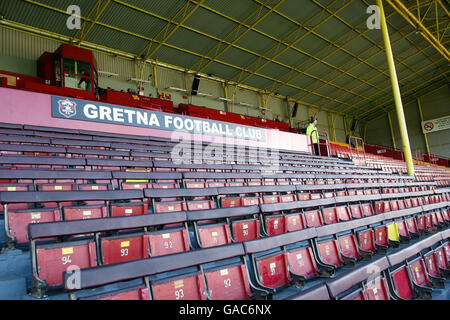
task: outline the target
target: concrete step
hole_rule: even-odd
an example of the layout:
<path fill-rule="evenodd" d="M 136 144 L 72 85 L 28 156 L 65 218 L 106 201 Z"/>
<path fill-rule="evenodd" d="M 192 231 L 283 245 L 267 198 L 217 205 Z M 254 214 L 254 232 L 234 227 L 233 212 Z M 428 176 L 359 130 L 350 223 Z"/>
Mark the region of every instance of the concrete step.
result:
<path fill-rule="evenodd" d="M 31 278 L 31 265 L 30 252 L 15 249 L 17 250 L 11 250 L 5 251 L 0 253 L 0 277 L 8 275 L 14 275 L 20 277 L 25 277 L 27 286 L 31 286 L 32 281 Z"/>
<path fill-rule="evenodd" d="M 26 279 L 27 278 L 9 274 L 11 275 L 6 275 L 0 276 L 0 300 L 20 300 L 27 292 Z"/>
<path fill-rule="evenodd" d="M 5 233 L 4 228 L 5 230 L 4 223 L 4 219 L 3 215 L 0 215 L 0 251 L 5 245 Z"/>

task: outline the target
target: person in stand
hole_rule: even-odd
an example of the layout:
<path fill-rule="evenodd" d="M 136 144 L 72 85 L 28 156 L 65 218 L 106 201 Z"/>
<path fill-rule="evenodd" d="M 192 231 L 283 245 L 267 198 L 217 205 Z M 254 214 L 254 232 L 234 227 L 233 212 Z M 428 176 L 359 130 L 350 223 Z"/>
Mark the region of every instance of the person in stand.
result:
<path fill-rule="evenodd" d="M 80 87 L 82 83 L 86 83 L 85 90 L 89 91 L 93 90 L 92 89 L 90 78 L 90 74 L 88 73 L 84 70 L 82 70 L 81 73 L 82 76 L 78 84 L 79 88 Z"/>
<path fill-rule="evenodd" d="M 306 133 L 307 135 L 312 137 L 312 141 L 315 155 L 320 155 L 320 153 L 318 141 L 319 140 L 318 135 L 317 129 L 316 127 L 317 123 L 317 119 L 316 119 L 313 117 L 311 117 L 310 122 L 307 128 Z"/>

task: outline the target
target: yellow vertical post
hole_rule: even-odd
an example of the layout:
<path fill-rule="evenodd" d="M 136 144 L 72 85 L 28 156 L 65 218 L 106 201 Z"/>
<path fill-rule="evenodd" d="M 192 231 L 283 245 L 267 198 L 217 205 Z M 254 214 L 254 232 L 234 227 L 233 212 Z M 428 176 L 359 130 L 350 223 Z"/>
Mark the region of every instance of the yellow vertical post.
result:
<path fill-rule="evenodd" d="M 387 113 L 389 124 L 390 130 L 393 146 L 396 150 L 397 146 L 396 148 L 395 136 L 393 128 L 392 123 L 390 112 Z"/>
<path fill-rule="evenodd" d="M 343 117 L 344 129 L 346 140 L 345 143 L 348 143 L 347 137 L 349 134 L 347 126 L 347 122 L 345 114 Z"/>
<path fill-rule="evenodd" d="M 421 104 L 420 99 L 419 97 L 417 100 L 421 122 L 425 121 L 424 120 Z M 428 140 L 427 135 L 428 134 L 424 133 L 424 138 L 428 155 L 430 154 L 430 149 Z"/>
<path fill-rule="evenodd" d="M 409 176 L 415 176 L 414 167 L 406 124 L 400 91 L 394 61 L 392 50 L 390 43 L 386 20 L 383 7 L 382 0 L 376 0 L 376 3 L 380 10 L 380 22 L 383 39 L 385 46 L 388 66 L 389 66 L 390 75 L 394 98 L 396 110 L 404 153 L 407 167 L 407 171 Z"/>
<path fill-rule="evenodd" d="M 335 123 L 338 116 L 339 115 L 335 114 L 332 122 L 333 128 L 333 132 L 334 140 L 336 143 L 337 139 L 336 132 L 336 128 Z"/>
<path fill-rule="evenodd" d="M 156 62 L 153 67 L 153 71 L 154 85 L 154 86 L 157 91 L 158 86 L 157 79 L 157 62 Z"/>

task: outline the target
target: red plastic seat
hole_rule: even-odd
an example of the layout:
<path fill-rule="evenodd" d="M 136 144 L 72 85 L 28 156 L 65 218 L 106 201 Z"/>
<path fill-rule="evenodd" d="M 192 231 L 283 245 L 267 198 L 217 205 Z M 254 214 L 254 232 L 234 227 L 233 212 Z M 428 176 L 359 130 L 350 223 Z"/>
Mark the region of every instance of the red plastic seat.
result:
<path fill-rule="evenodd" d="M 408 267 L 413 277 L 412 279 L 415 284 L 426 287 L 431 287 L 431 282 L 427 272 L 426 266 L 424 261 L 422 258 L 418 258 L 408 264 Z"/>
<path fill-rule="evenodd" d="M 390 203 L 387 201 L 383 201 L 385 202 L 376 202 L 375 205 L 376 210 L 375 213 L 378 214 L 388 212 L 392 211 L 391 210 Z"/>
<path fill-rule="evenodd" d="M 99 206 L 94 206 L 72 207 L 63 207 L 64 221 L 75 220 L 96 219 L 100 218 L 104 218 L 108 217 L 108 214 L 106 206 L 101 205 Z"/>
<path fill-rule="evenodd" d="M 360 249 L 365 251 L 367 252 L 376 253 L 377 251 L 375 244 L 375 240 L 374 231 L 371 229 L 366 229 L 368 230 L 361 231 L 357 233 L 359 244 Z"/>
<path fill-rule="evenodd" d="M 323 210 L 323 214 L 324 220 L 326 224 L 332 224 L 340 222 L 336 212 L 336 208 L 324 208 Z"/>
<path fill-rule="evenodd" d="M 206 184 L 204 182 L 190 181 L 185 181 L 185 187 L 188 188 L 206 188 Z"/>
<path fill-rule="evenodd" d="M 388 287 L 384 276 L 380 276 L 373 280 L 374 281 L 369 281 L 365 286 L 368 300 L 391 300 Z"/>
<path fill-rule="evenodd" d="M 279 203 L 280 201 L 280 197 L 276 195 L 264 195 L 262 198 L 262 203 L 266 204 L 275 203 Z"/>
<path fill-rule="evenodd" d="M 38 191 L 70 191 L 74 190 L 74 185 L 72 184 L 64 184 L 60 183 L 62 184 L 39 184 L 38 187 Z"/>
<path fill-rule="evenodd" d="M 187 209 L 185 203 L 182 201 L 174 201 L 176 202 L 170 201 L 162 201 L 160 202 L 156 202 L 154 203 L 155 213 L 164 213 L 173 212 L 184 211 Z"/>
<path fill-rule="evenodd" d="M 352 205 L 354 206 L 350 206 L 350 208 L 351 214 L 353 219 L 358 219 L 363 217 L 363 214 L 360 206 L 358 205 Z"/>
<path fill-rule="evenodd" d="M 439 262 L 438 255 L 435 251 L 431 251 L 423 255 L 427 267 L 428 273 L 429 275 L 435 277 L 441 277 L 441 273 L 439 269 Z"/>
<path fill-rule="evenodd" d="M 321 212 L 318 210 L 314 210 L 312 211 L 308 211 L 304 213 L 305 219 L 308 227 L 318 227 L 324 225 Z"/>
<path fill-rule="evenodd" d="M 395 200 L 393 200 L 389 202 L 390 210 L 391 211 L 395 211 L 399 210 L 398 202 Z"/>
<path fill-rule="evenodd" d="M 175 229 L 171 229 L 156 231 L 148 233 L 149 240 L 150 246 L 150 252 L 152 257 L 167 255 L 176 253 L 185 252 L 190 250 L 189 240 L 189 236 L 186 228 L 177 228 Z"/>
<path fill-rule="evenodd" d="M 340 221 L 348 221 L 352 219 L 352 217 L 348 207 L 346 206 L 339 206 L 341 207 L 336 207 L 336 213 L 339 220 Z"/>
<path fill-rule="evenodd" d="M 199 237 L 200 245 L 205 248 L 210 247 L 223 245 L 231 243 L 231 239 L 230 230 L 228 224 L 224 223 L 218 224 L 207 224 L 203 225 L 201 224 L 197 224 L 197 230 Z"/>
<path fill-rule="evenodd" d="M 390 272 L 395 294 L 401 298 L 406 300 L 410 300 L 414 297 L 414 293 L 411 281 L 406 266 L 403 266 L 391 272 Z"/>
<path fill-rule="evenodd" d="M 359 251 L 357 242 L 356 238 L 354 234 L 349 234 L 351 235 L 347 235 L 338 237 L 338 241 L 342 255 L 356 260 L 360 260 L 361 259 L 361 255 Z"/>
<path fill-rule="evenodd" d="M 338 242 L 337 240 L 330 240 L 326 241 L 322 241 L 317 243 L 317 245 L 318 251 L 322 261 L 327 264 L 332 265 L 338 267 L 342 267 L 343 265 L 343 261 L 342 257 L 340 253 Z"/>
<path fill-rule="evenodd" d="M 243 206 L 242 202 L 240 197 L 230 197 L 228 198 L 222 198 L 221 200 L 221 204 L 222 208 L 229 208 Z"/>
<path fill-rule="evenodd" d="M 403 200 L 398 200 L 397 203 L 397 209 L 395 210 L 402 210 L 406 208 L 405 203 Z"/>
<path fill-rule="evenodd" d="M 86 241 L 82 241 L 44 245 L 38 245 L 36 248 L 36 258 L 38 274 L 38 277 L 46 282 L 49 286 L 57 286 L 62 285 L 63 273 L 70 267 L 74 266 L 83 269 L 97 266 L 97 254 L 95 241 L 88 240 Z"/>
<path fill-rule="evenodd" d="M 268 236 L 272 236 L 280 234 L 287 232 L 285 222 L 285 217 L 282 215 L 268 215 L 264 216 L 265 225 Z"/>
<path fill-rule="evenodd" d="M 408 198 L 404 200 L 405 206 L 407 208 L 412 208 L 413 206 L 413 204 L 411 198 Z"/>
<path fill-rule="evenodd" d="M 287 255 L 288 263 L 290 269 L 294 274 L 299 275 L 305 278 L 305 280 L 316 278 L 319 274 L 319 270 L 316 263 L 312 249 L 309 245 L 308 247 L 294 249 L 287 251 Z"/>
<path fill-rule="evenodd" d="M 259 233 L 260 225 L 260 221 L 256 217 L 252 219 L 238 220 L 231 220 L 231 228 L 233 236 L 235 242 L 242 242 L 256 239 L 260 237 L 260 231 Z"/>
<path fill-rule="evenodd" d="M 110 190 L 108 184 L 81 184 L 83 185 L 77 184 L 78 190 L 89 191 L 105 191 Z"/>
<path fill-rule="evenodd" d="M 419 234 L 420 231 L 419 230 L 418 224 L 416 218 L 412 217 L 405 220 L 406 223 L 408 228 L 408 232 L 411 234 L 412 233 Z"/>
<path fill-rule="evenodd" d="M 212 209 L 216 207 L 215 206 L 214 201 L 210 200 L 193 200 L 191 201 L 186 201 L 186 204 L 187 208 L 189 211 L 202 210 Z"/>
<path fill-rule="evenodd" d="M 398 231 L 400 236 L 407 238 L 410 238 L 411 235 L 410 234 L 407 223 L 407 222 L 403 220 L 401 221 L 396 221 Z"/>
<path fill-rule="evenodd" d="M 145 189 L 149 187 L 148 183 L 138 182 L 134 183 L 122 183 L 122 189 L 125 190 L 141 190 Z"/>
<path fill-rule="evenodd" d="M 27 235 L 28 235 L 27 229 L 28 225 L 32 223 L 36 223 L 53 222 L 60 221 L 60 213 L 59 209 L 27 209 L 23 210 L 8 210 L 8 217 L 9 231 L 11 235 L 16 241 L 18 243 L 27 243 L 28 241 Z M 48 238 L 43 240 L 49 240 Z"/>
<path fill-rule="evenodd" d="M 450 256 L 447 251 L 445 246 L 441 246 L 435 250 L 437 256 L 439 267 L 443 269 L 450 269 Z"/>
<path fill-rule="evenodd" d="M 306 222 L 304 216 L 304 214 L 298 213 L 294 213 L 292 214 L 286 214 L 285 217 L 285 222 L 286 232 L 290 232 L 304 229 L 308 226 L 306 226 Z"/>
<path fill-rule="evenodd" d="M 128 301 L 147 300 L 151 300 L 150 297 L 150 293 L 149 289 L 145 286 L 141 286 L 141 287 L 126 290 L 119 293 L 111 293 L 105 296 L 97 298 L 96 300 L 121 300 Z"/>
<path fill-rule="evenodd" d="M 270 288 L 275 289 L 279 288 L 283 286 L 288 286 L 291 280 L 288 267 L 288 263 L 287 258 L 285 254 L 281 252 L 271 254 L 261 257 L 255 259 L 257 275 L 256 275 L 260 280 L 263 286 Z"/>
<path fill-rule="evenodd" d="M 240 264 L 238 265 L 230 266 L 228 267 L 209 271 L 205 269 L 205 276 L 208 286 L 208 290 L 211 300 L 249 300 L 253 295 L 250 287 L 247 270 L 245 264 Z"/>
<path fill-rule="evenodd" d="M 151 286 L 153 294 L 153 298 L 156 300 L 207 300 L 206 292 L 206 288 L 204 279 L 203 275 L 199 272 L 182 277 L 178 277 L 175 279 L 167 279 L 151 282 Z"/>
<path fill-rule="evenodd" d="M 102 238 L 100 242 L 101 250 L 102 256 L 101 254 L 102 263 L 106 265 L 107 264 L 111 264 L 124 262 L 128 261 L 144 259 L 149 257 L 149 238 L 147 234 L 132 235 L 122 236 L 118 236 L 112 237 Z"/>
<path fill-rule="evenodd" d="M 386 225 L 382 225 L 374 228 L 375 239 L 375 243 L 382 246 L 389 246 L 388 230 Z"/>
<path fill-rule="evenodd" d="M 361 204 L 361 210 L 363 214 L 365 217 L 372 216 L 374 213 L 372 205 L 369 203 L 365 204 Z"/>
<path fill-rule="evenodd" d="M 346 295 L 339 300 L 355 300 L 353 301 L 362 300 L 368 300 L 368 298 L 366 292 L 361 288 L 360 288 L 355 291 Z"/>
<path fill-rule="evenodd" d="M 116 203 L 111 205 L 111 216 L 114 217 L 126 216 L 143 215 L 148 213 L 148 204 L 145 202 L 131 202 L 127 203 Z"/>

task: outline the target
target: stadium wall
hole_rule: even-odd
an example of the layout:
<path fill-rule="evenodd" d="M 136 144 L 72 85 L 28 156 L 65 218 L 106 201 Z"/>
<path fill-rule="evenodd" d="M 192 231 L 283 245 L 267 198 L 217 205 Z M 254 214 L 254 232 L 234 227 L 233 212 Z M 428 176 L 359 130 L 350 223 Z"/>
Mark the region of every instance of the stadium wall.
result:
<path fill-rule="evenodd" d="M 420 97 L 424 120 L 431 120 L 450 115 L 450 85 L 446 85 L 437 90 Z M 426 152 L 426 146 L 421 124 L 420 115 L 417 100 L 404 105 L 405 118 L 407 123 L 408 133 L 412 152 L 414 157 L 416 149 L 420 149 Z M 367 143 L 380 144 L 380 145 L 393 146 L 387 114 L 368 123 L 367 128 L 366 139 Z M 430 150 L 432 152 L 439 156 L 450 158 L 450 129 L 438 131 L 427 134 Z M 397 117 L 395 111 L 390 112 L 395 138 L 396 147 L 402 150 L 402 146 Z"/>

